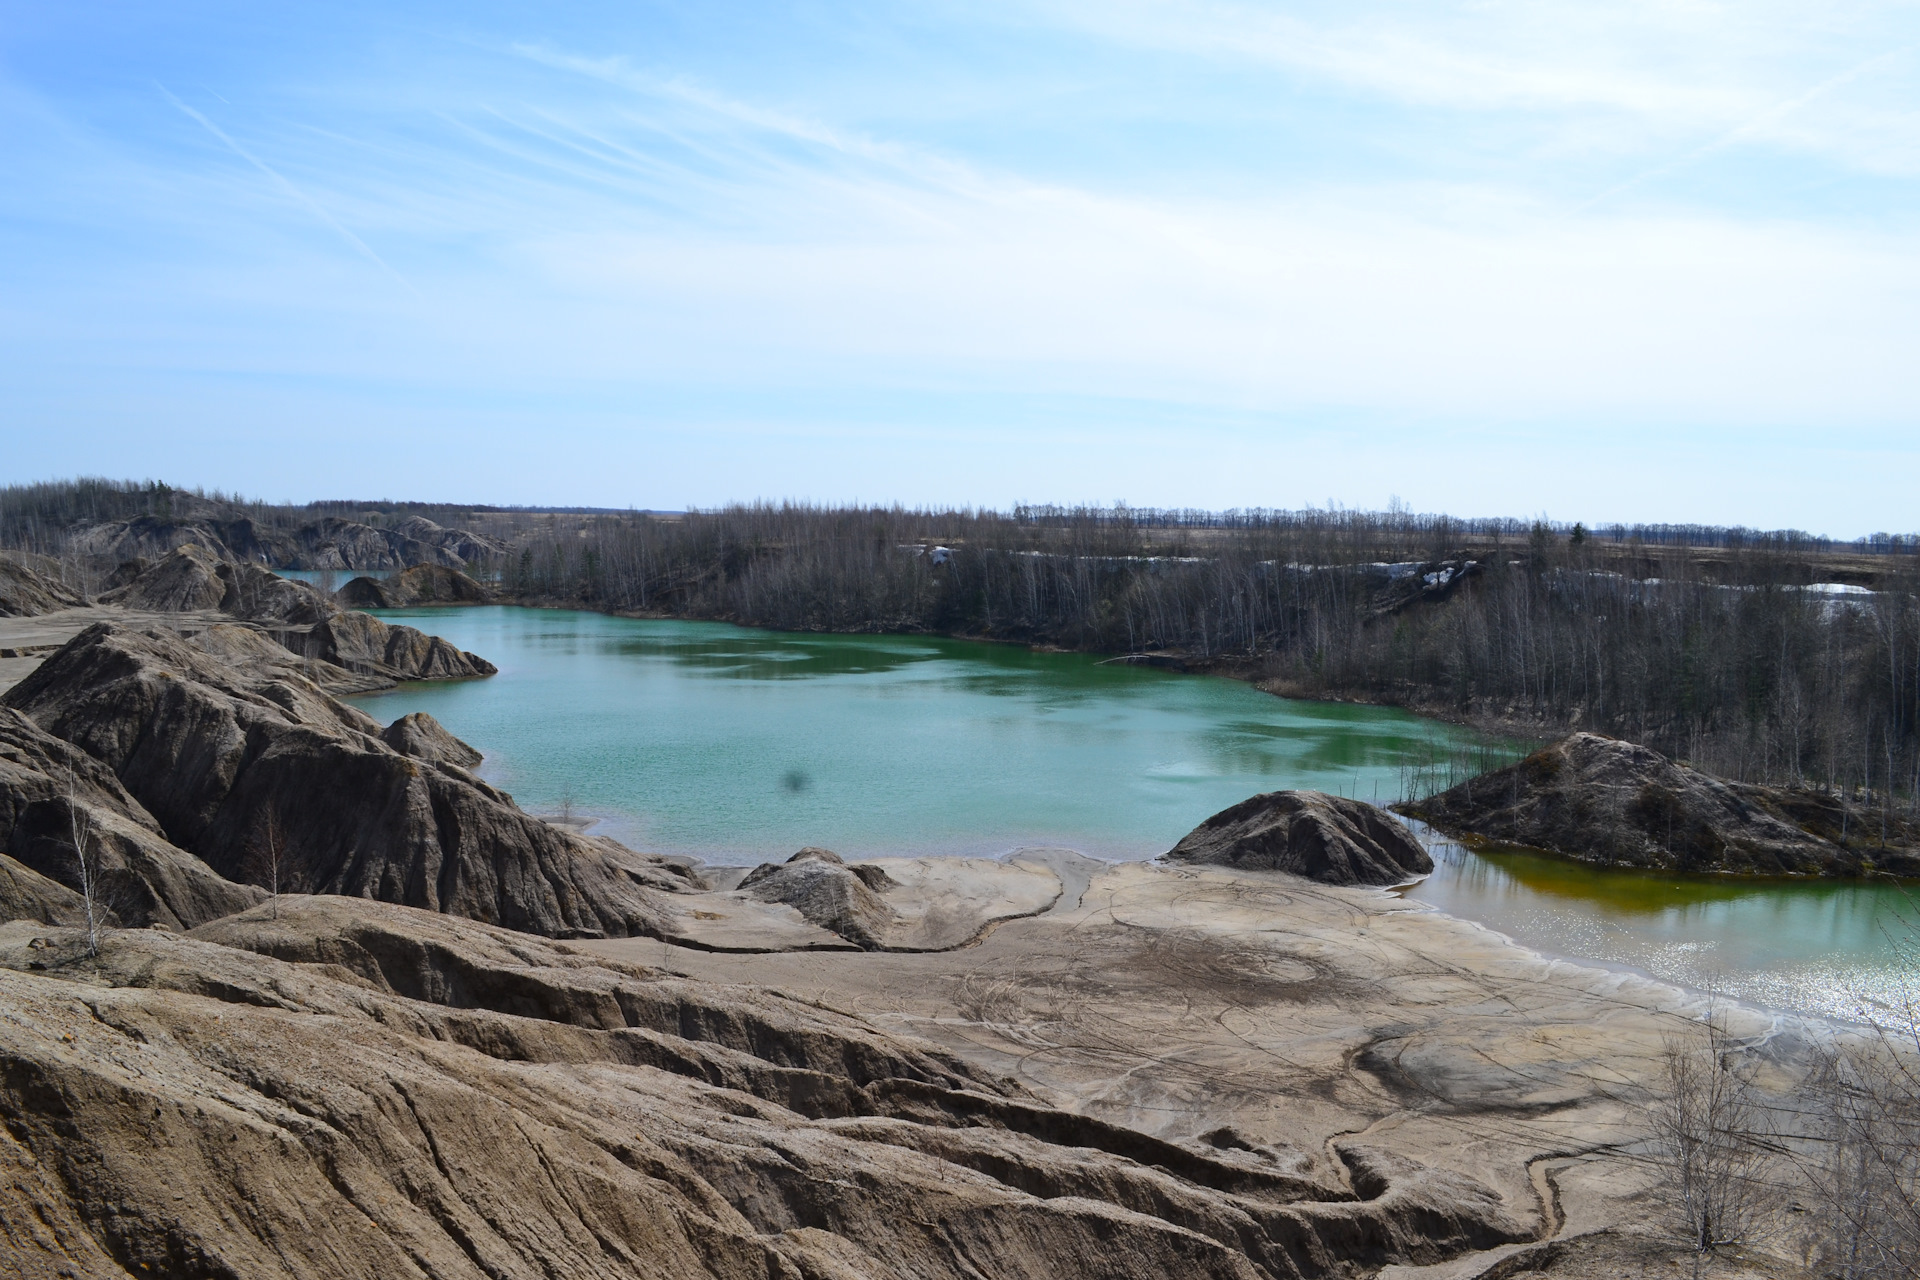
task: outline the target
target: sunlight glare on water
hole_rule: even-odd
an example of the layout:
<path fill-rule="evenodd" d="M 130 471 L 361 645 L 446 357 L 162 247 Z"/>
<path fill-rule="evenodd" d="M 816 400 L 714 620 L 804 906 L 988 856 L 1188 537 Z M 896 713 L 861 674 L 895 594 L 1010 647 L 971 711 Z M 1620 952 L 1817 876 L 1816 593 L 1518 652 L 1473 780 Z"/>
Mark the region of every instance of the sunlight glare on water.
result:
<path fill-rule="evenodd" d="M 1622 965 L 1680 984 L 1764 1005 L 1857 1019 L 1907 1007 L 1914 958 L 1911 940 L 1916 905 L 1910 888 L 1896 884 L 1813 880 L 1747 880 L 1599 868 L 1523 850 L 1470 852 L 1423 829 L 1436 860 L 1436 873 L 1405 892 L 1407 897 L 1488 926 L 1538 950 Z"/>

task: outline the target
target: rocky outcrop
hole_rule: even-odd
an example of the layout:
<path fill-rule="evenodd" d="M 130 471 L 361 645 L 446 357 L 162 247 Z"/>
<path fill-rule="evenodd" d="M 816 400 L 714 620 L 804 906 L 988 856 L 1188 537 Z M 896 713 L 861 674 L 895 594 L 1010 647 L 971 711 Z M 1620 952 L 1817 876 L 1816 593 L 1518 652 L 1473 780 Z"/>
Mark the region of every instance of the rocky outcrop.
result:
<path fill-rule="evenodd" d="M 483 754 L 449 732 L 427 713 L 414 712 L 397 719 L 380 733 L 381 739 L 398 752 L 430 764 L 446 763 L 470 770 L 482 762 Z"/>
<path fill-rule="evenodd" d="M 288 634 L 282 637 L 288 648 L 302 656 L 329 663 L 358 674 L 393 681 L 457 679 L 493 675 L 498 669 L 489 661 L 462 650 L 443 639 L 407 626 L 391 624 L 363 612 L 334 613 L 305 632 Z"/>
<path fill-rule="evenodd" d="M 1919 834 L 1904 820 L 1865 816 L 1832 793 L 1736 783 L 1689 767 L 1646 747 L 1592 733 L 1574 733 L 1512 766 L 1480 776 L 1401 809 L 1456 837 L 1534 848 L 1607 865 L 1739 874 L 1853 876 L 1877 870 L 1900 875 L 1920 875 Z M 1879 842 L 1884 829 L 1891 844 Z"/>
<path fill-rule="evenodd" d="M 0 617 L 33 617 L 80 605 L 81 600 L 62 585 L 9 557 L 0 555 Z"/>
<path fill-rule="evenodd" d="M 167 633 L 132 631 L 103 622 L 81 634 L 0 699 L 104 764 L 172 842 L 228 879 L 264 883 L 263 859 L 278 863 L 280 887 L 398 902 L 553 936 L 623 936 L 653 930 L 655 891 L 687 884 L 682 868 L 637 854 L 616 858 L 607 849 L 534 818 L 454 762 L 453 739 L 422 718 L 395 736 L 438 760 L 396 749 L 369 716 L 334 699 L 292 669 L 248 665 Z"/>
<path fill-rule="evenodd" d="M 343 605 L 360 609 L 409 607 L 423 605 L 490 603 L 494 595 L 488 587 L 456 569 L 436 564 L 421 564 L 386 578 L 356 577 L 339 589 L 335 596 Z"/>
<path fill-rule="evenodd" d="M 1391 885 L 1431 872 L 1434 866 L 1427 852 L 1399 820 L 1372 805 L 1316 791 L 1294 790 L 1260 794 L 1208 818 L 1164 856 L 1170 861 L 1248 869 L 1285 871 L 1333 885 Z"/>
<path fill-rule="evenodd" d="M 782 864 L 760 864 L 741 881 L 737 889 L 761 901 L 792 906 L 808 921 L 866 949 L 878 949 L 896 914 L 879 895 L 891 882 L 883 868 L 865 866 L 848 867 L 840 856 L 826 848 L 806 847 Z"/>
<path fill-rule="evenodd" d="M 1043 1104 L 927 1045 L 881 1033 L 864 1021 L 752 988 L 692 982 L 641 968 L 596 964 L 540 941 L 396 908 L 319 899 L 285 901 L 180 937 L 141 931 L 109 935 L 97 959 L 84 959 L 72 932 L 12 924 L 0 936 L 0 1247 L 23 1276 L 205 1275 L 316 1280 L 405 1276 L 918 1277 L 1194 1277 L 1198 1280 L 1350 1276 L 1526 1238 L 1487 1187 L 1355 1145 L 1338 1146 L 1358 1193 L 1263 1161 L 1256 1153 L 1169 1141 Z"/>
<path fill-rule="evenodd" d="M 12 874 L 13 889 L 0 892 L 0 911 L 44 920 L 72 919 L 81 882 L 79 860 L 81 848 L 88 853 L 97 911 L 126 924 L 188 928 L 246 908 L 262 898 L 259 890 L 222 879 L 199 859 L 169 842 L 157 821 L 124 788 L 111 770 L 87 753 L 48 733 L 21 712 L 0 707 L 0 848 L 14 867 L 62 887 L 63 894 L 49 897 L 40 881 Z M 25 905 L 37 896 L 40 907 Z"/>

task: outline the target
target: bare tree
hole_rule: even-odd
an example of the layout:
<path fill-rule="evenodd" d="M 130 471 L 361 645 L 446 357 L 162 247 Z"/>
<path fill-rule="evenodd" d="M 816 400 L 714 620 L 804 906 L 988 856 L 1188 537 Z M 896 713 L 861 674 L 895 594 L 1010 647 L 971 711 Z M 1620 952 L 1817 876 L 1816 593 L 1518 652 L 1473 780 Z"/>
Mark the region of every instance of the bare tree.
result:
<path fill-rule="evenodd" d="M 1911 990 L 1895 1006 L 1879 1005 L 1871 1039 L 1832 1050 L 1813 1077 L 1811 1093 L 1824 1117 L 1825 1158 L 1809 1162 L 1809 1177 L 1826 1209 L 1826 1239 L 1821 1242 L 1822 1260 L 1834 1280 L 1913 1280 L 1920 1275 L 1920 1004 Z M 1909 930 L 1892 939 L 1910 974 L 1916 969 L 1915 941 Z"/>
<path fill-rule="evenodd" d="M 81 894 L 83 899 L 88 937 L 88 956 L 98 955 L 100 917 L 104 912 L 100 889 L 101 870 L 97 842 L 92 837 L 90 812 L 79 803 L 77 778 L 70 766 L 67 771 L 67 804 L 71 838 Z"/>
<path fill-rule="evenodd" d="M 264 882 L 262 886 L 269 891 L 272 918 L 278 919 L 278 899 L 286 866 L 285 843 L 277 813 L 273 808 L 267 807 L 258 839 L 251 841 L 246 861 L 248 874 Z"/>
<path fill-rule="evenodd" d="M 1920 1095 L 1910 1055 L 1875 1050 L 1838 1055 L 1817 1089 L 1828 1110 L 1828 1156 L 1814 1171 L 1814 1181 L 1825 1201 L 1827 1237 L 1822 1243 L 1822 1259 L 1834 1280 L 1907 1280 L 1920 1275 Z"/>
<path fill-rule="evenodd" d="M 1741 1063 L 1741 1054 L 1716 1010 L 1710 1010 L 1692 1035 L 1670 1039 L 1662 1055 L 1661 1091 L 1651 1117 L 1656 1149 L 1681 1237 L 1694 1254 L 1693 1273 L 1697 1278 L 1706 1260 L 1725 1248 L 1754 1242 L 1770 1224 L 1778 1197 L 1769 1173 L 1773 1159 L 1770 1117 Z"/>

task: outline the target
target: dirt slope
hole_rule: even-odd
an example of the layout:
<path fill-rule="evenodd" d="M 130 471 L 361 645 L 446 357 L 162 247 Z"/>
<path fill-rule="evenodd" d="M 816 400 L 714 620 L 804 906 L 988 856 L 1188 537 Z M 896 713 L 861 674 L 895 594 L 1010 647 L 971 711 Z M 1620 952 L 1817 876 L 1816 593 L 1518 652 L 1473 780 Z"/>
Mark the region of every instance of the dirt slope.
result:
<path fill-rule="evenodd" d="M 1356 1145 L 1346 1152 L 1358 1196 L 1248 1151 L 1179 1144 L 1050 1108 L 932 1048 L 775 994 L 594 963 L 551 944 L 440 916 L 341 899 L 301 899 L 259 908 L 183 937 L 144 931 L 115 934 L 96 961 L 78 955 L 72 932 L 13 923 L 0 936 L 0 1244 L 23 1277 L 173 1275 L 248 1277 L 571 1276 L 1041 1278 L 1340 1276 L 1524 1237 L 1485 1187 Z"/>

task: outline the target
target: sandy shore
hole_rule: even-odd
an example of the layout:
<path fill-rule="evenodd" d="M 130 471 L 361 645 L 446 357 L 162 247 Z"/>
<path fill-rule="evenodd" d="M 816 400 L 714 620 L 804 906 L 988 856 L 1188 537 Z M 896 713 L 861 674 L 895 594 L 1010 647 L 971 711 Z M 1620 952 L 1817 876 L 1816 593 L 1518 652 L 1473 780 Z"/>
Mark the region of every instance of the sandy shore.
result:
<path fill-rule="evenodd" d="M 1650 1092 L 1667 1042 L 1687 1035 L 1707 1006 L 1704 997 L 1642 977 L 1539 955 L 1486 929 L 1377 890 L 1334 888 L 1279 874 L 1252 875 L 1139 863 L 1105 864 L 1050 850 L 997 872 L 988 860 L 967 860 L 976 910 L 993 897 L 987 886 L 1001 873 L 1030 901 L 1032 872 L 1045 866 L 1059 881 L 1057 900 L 1043 914 L 1006 917 L 961 949 L 925 954 L 843 951 L 725 954 L 645 939 L 573 943 L 586 951 L 710 979 L 759 984 L 943 1043 L 974 1063 L 1019 1080 L 1054 1104 L 1172 1138 L 1195 1137 L 1221 1130 L 1322 1163 L 1330 1140 L 1362 1133 L 1422 1162 L 1467 1173 L 1497 1187 L 1515 1212 L 1531 1216 L 1545 1238 L 1644 1225 L 1660 1213 L 1645 1152 Z M 1781 1087 L 1788 1085 L 1812 1025 L 1736 1007 L 1733 1029 L 1761 1044 Z"/>

